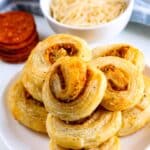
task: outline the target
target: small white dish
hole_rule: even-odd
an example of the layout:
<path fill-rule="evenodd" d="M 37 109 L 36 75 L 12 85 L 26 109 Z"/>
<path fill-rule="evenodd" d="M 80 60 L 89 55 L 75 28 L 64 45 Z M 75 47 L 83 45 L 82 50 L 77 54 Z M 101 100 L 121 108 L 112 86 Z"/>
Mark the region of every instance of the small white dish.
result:
<path fill-rule="evenodd" d="M 68 25 L 67 25 L 60 23 L 53 18 L 52 18 L 50 14 L 50 10 L 51 0 L 40 0 L 40 6 L 44 16 L 53 30 L 57 33 L 68 33 L 76 35 L 81 37 L 88 41 L 99 41 L 106 40 L 113 37 L 121 32 L 125 27 L 129 21 L 130 17 L 132 13 L 134 2 L 134 0 L 126 0 L 127 4 L 127 7 L 123 13 L 116 18 L 111 21 L 110 22 L 98 25 L 94 25 L 91 27 L 79 27 Z"/>

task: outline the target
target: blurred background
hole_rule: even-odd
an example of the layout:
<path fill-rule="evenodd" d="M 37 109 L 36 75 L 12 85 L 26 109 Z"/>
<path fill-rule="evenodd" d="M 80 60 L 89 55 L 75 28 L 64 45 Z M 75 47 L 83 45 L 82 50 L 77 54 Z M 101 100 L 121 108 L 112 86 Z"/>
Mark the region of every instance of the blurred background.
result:
<path fill-rule="evenodd" d="M 39 5 L 39 0 L 0 0 L 0 12 L 3 12 L 11 10 L 23 10 L 28 11 L 37 15 L 42 15 Z M 150 0 L 135 0 L 134 10 L 130 21 L 142 24 L 149 26 L 150 26 Z"/>

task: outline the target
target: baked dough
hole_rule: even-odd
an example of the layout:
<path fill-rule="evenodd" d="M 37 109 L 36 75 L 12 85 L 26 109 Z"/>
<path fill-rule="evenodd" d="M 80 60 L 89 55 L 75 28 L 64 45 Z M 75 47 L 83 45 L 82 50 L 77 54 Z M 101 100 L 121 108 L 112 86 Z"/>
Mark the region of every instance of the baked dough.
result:
<path fill-rule="evenodd" d="M 142 52 L 133 46 L 128 44 L 122 43 L 120 44 L 114 44 L 100 47 L 94 48 L 92 52 L 93 52 L 93 58 L 109 56 L 115 56 L 123 58 L 130 61 L 131 62 L 135 65 L 136 65 L 139 70 L 142 71 L 144 70 L 144 56 Z"/>
<path fill-rule="evenodd" d="M 25 126 L 35 131 L 43 133 L 46 133 L 46 124 L 45 126 L 46 121 L 47 113 L 45 109 L 43 104 L 40 102 L 33 99 L 26 90 L 23 86 L 22 82 L 18 79 L 12 84 L 7 94 L 8 94 L 8 96 L 7 100 L 8 106 L 11 112 L 15 119 Z"/>
<path fill-rule="evenodd" d="M 139 70 L 130 62 L 124 59 L 117 57 L 112 56 L 108 56 L 106 57 L 99 57 L 91 61 L 91 65 L 94 67 L 96 67 L 100 70 L 103 71 L 107 78 L 108 83 L 107 84 L 107 89 L 105 93 L 105 95 L 102 101 L 101 105 L 107 109 L 112 111 L 125 110 L 135 106 L 138 102 L 139 103 L 143 95 L 144 89 L 144 85 L 143 76 Z"/>
<path fill-rule="evenodd" d="M 69 121 L 74 121 L 82 119 L 90 115 L 97 108 L 101 101 L 104 95 L 106 88 L 106 79 L 103 73 L 97 69 L 93 68 L 81 59 L 77 57 L 64 57 L 62 58 L 61 58 L 52 66 L 47 74 L 43 87 L 42 95 L 43 101 L 48 112 L 62 120 Z"/>
<path fill-rule="evenodd" d="M 145 76 L 144 78 L 145 82 L 145 90 L 144 95 L 139 104 L 138 104 L 133 108 L 122 112 L 123 120 L 122 126 L 118 134 L 120 136 L 127 136 L 127 135 L 135 133 L 137 131 L 143 127 L 148 123 L 150 122 L 150 78 L 149 78 Z"/>
<path fill-rule="evenodd" d="M 116 136 L 114 136 L 102 144 L 100 146 L 86 149 L 82 149 L 85 150 L 120 150 L 120 139 Z M 67 149 L 60 146 L 56 144 L 56 143 L 52 138 L 50 141 L 50 147 L 49 145 L 50 149 L 48 150 L 69 150 L 71 149 Z"/>
<path fill-rule="evenodd" d="M 25 87 L 32 96 L 36 99 L 40 101 L 42 101 L 41 90 L 42 92 L 42 87 L 45 77 L 46 74 L 53 63 L 59 58 L 63 56 L 68 56 L 72 57 L 73 56 L 77 56 L 85 60 L 85 61 L 90 59 L 91 57 L 91 52 L 88 47 L 86 42 L 83 40 L 75 36 L 66 34 L 57 34 L 47 38 L 41 42 L 35 47 L 30 56 L 23 70 L 22 76 L 22 80 Z"/>
<path fill-rule="evenodd" d="M 121 112 L 119 111 L 111 112 L 103 110 L 101 109 L 103 108 L 98 108 L 92 115 L 81 122 L 67 123 L 49 114 L 46 121 L 47 131 L 50 137 L 59 145 L 65 148 L 76 149 L 80 149 L 85 148 L 85 149 L 89 148 L 96 147 L 103 143 L 113 136 L 117 133 L 121 126 L 122 120 Z"/>

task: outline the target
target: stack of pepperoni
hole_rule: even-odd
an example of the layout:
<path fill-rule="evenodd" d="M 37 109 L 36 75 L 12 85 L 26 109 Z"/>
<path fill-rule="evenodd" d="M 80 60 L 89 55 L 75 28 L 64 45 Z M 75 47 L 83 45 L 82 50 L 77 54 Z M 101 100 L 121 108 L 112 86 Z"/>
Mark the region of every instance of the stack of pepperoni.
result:
<path fill-rule="evenodd" d="M 33 48 L 37 43 L 39 39 L 38 40 L 38 35 L 37 33 L 35 24 L 34 19 L 32 15 L 26 12 L 20 11 L 11 11 L 13 12 L 9 12 L 1 14 L 0 15 L 0 59 L 4 61 L 12 63 L 16 63 L 25 61 Z"/>

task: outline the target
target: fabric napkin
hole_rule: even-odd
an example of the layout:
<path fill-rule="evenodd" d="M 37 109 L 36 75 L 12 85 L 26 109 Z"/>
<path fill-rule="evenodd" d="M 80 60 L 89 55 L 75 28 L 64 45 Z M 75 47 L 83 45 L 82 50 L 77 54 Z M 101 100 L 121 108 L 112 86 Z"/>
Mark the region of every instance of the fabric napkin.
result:
<path fill-rule="evenodd" d="M 40 9 L 39 2 L 39 0 L 0 0 L 0 12 L 3 12 L 13 10 L 23 10 L 28 11 L 37 15 L 42 15 L 42 13 Z M 135 3 L 133 13 L 130 21 L 133 22 L 139 23 L 142 24 L 149 26 L 150 26 L 150 0 L 135 0 Z"/>

